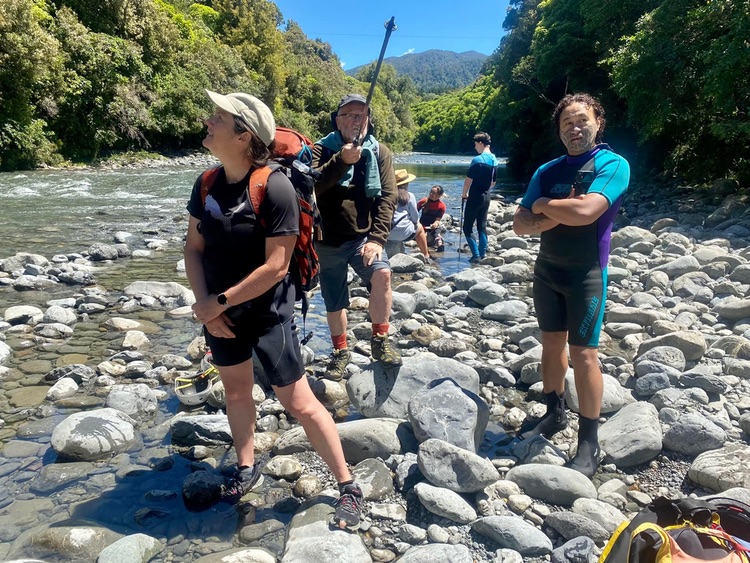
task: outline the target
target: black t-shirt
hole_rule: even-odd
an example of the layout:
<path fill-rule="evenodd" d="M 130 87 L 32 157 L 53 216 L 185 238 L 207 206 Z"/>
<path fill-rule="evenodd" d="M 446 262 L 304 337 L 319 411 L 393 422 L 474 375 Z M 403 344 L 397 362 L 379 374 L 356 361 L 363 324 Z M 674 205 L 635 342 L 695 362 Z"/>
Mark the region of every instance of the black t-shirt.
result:
<path fill-rule="evenodd" d="M 276 171 L 269 176 L 266 193 L 258 211 L 263 223 L 258 220 L 248 195 L 248 185 L 250 173 L 238 183 L 227 183 L 223 168 L 218 174 L 204 205 L 202 201 L 200 176 L 195 183 L 187 208 L 190 214 L 200 221 L 199 230 L 205 241 L 203 260 L 204 273 L 208 289 L 212 293 L 221 293 L 241 280 L 266 261 L 265 248 L 266 237 L 294 235 L 299 233 L 299 211 L 296 192 L 286 175 L 281 171 Z M 273 296 L 273 288 L 254 301 L 262 301 Z"/>

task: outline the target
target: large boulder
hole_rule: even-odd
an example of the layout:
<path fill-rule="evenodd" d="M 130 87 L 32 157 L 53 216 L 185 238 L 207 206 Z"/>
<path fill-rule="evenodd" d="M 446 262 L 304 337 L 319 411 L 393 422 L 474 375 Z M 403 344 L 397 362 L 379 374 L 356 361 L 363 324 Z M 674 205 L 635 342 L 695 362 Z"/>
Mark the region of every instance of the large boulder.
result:
<path fill-rule="evenodd" d="M 430 353 L 421 353 L 414 356 L 405 358 L 402 366 L 397 369 L 384 369 L 379 362 L 375 362 L 351 376 L 347 383 L 347 390 L 351 403 L 366 417 L 408 418 L 408 401 L 423 387 L 436 379 L 449 378 L 455 381 L 459 386 L 476 394 L 479 392 L 479 375 L 474 369 L 450 358 L 442 358 Z"/>
<path fill-rule="evenodd" d="M 619 467 L 631 467 L 651 460 L 661 453 L 662 447 L 662 435 L 658 412 L 652 403 L 636 402 L 625 406 L 616 414 L 601 426 L 599 430 L 599 442 L 606 455 L 607 460 L 614 463 Z"/>
<path fill-rule="evenodd" d="M 441 379 L 430 383 L 417 392 L 408 403 L 408 415 L 417 440 L 423 441 L 433 438 L 444 440 L 459 447 L 476 452 L 482 441 L 489 418 L 489 407 L 479 396 L 458 386 L 452 379 Z"/>
<path fill-rule="evenodd" d="M 126 451 L 140 440 L 140 435 L 136 433 L 134 421 L 126 414 L 113 408 L 103 408 L 94 410 L 75 413 L 66 418 L 52 431 L 51 444 L 53 448 L 61 457 L 82 461 L 94 460 L 113 456 Z"/>

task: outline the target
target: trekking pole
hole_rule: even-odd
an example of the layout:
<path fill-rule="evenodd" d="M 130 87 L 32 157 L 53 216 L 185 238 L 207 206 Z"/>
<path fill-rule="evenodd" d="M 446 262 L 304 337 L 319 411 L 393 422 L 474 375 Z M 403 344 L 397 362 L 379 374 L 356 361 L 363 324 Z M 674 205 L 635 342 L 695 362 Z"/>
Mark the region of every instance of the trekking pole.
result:
<path fill-rule="evenodd" d="M 366 114 L 369 114 L 369 108 L 384 56 L 391 33 L 396 29 L 395 20 L 395 16 L 392 16 L 391 19 L 384 24 L 386 31 L 385 36 L 373 76 L 366 100 Z M 352 143 L 356 146 L 360 144 L 360 138 L 364 133 L 360 130 Z"/>
<path fill-rule="evenodd" d="M 458 247 L 457 251 L 459 260 L 460 262 L 461 244 L 461 236 L 463 228 L 464 212 L 465 201 L 462 197 L 460 212 L 459 232 Z"/>

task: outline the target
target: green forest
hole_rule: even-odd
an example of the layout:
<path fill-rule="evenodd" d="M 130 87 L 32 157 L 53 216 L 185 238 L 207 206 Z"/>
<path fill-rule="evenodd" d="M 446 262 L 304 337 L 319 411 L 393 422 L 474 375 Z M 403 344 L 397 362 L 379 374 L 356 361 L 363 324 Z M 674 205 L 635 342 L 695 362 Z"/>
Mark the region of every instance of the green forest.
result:
<path fill-rule="evenodd" d="M 607 112 L 606 141 L 628 158 L 638 174 L 700 182 L 728 176 L 750 186 L 750 1 L 741 0 L 512 0 L 504 22 L 505 36 L 473 84 L 458 91 L 420 96 L 412 79 L 383 64 L 372 106 L 379 139 L 399 150 L 469 153 L 474 132 L 481 129 L 493 135 L 493 151 L 508 158 L 508 166 L 518 178 L 526 178 L 539 164 L 562 152 L 549 121 L 554 106 L 566 93 L 588 91 L 601 99 Z M 138 150 L 158 151 L 200 147 L 202 120 L 211 109 L 203 90 L 244 91 L 261 97 L 273 110 L 279 124 L 295 128 L 315 139 L 330 129 L 330 113 L 341 96 L 350 90 L 366 94 L 375 65 L 364 66 L 354 77 L 346 76 L 329 44 L 308 38 L 289 14 L 281 14 L 274 2 L 259 0 L 1 0 L 0 17 L 0 170 L 11 170 L 89 161 L 117 151 Z"/>
<path fill-rule="evenodd" d="M 462 88 L 472 83 L 479 75 L 484 62 L 487 56 L 475 51 L 469 51 L 461 53 L 436 49 L 431 49 L 423 52 L 406 54 L 396 57 L 384 57 L 383 62 L 392 65 L 399 74 L 406 75 L 413 80 L 420 94 L 439 94 Z M 349 75 L 356 76 L 361 67 L 356 67 L 345 72 Z"/>

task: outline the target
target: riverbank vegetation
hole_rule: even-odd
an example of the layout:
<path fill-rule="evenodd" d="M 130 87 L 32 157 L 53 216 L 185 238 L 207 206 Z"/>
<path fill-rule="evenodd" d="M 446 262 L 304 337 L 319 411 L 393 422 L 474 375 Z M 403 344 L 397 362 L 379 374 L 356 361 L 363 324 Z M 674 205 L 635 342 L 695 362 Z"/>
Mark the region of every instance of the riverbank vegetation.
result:
<path fill-rule="evenodd" d="M 372 104 L 379 138 L 397 150 L 471 153 L 471 137 L 477 129 L 492 133 L 495 152 L 508 156 L 508 166 L 517 177 L 525 179 L 536 166 L 561 152 L 548 120 L 555 103 L 566 93 L 586 90 L 601 98 L 607 111 L 607 140 L 642 173 L 699 182 L 728 176 L 750 186 L 750 4 L 745 0 L 626 0 L 603 3 L 592 0 L 512 0 L 503 24 L 507 34 L 472 85 L 460 90 L 421 98 L 412 80 L 384 64 Z M 329 44 L 308 37 L 292 19 L 285 20 L 274 3 L 267 0 L 4 0 L 0 5 L 0 136 L 0 169 L 8 170 L 92 159 L 112 150 L 152 150 L 200 147 L 202 120 L 210 109 L 203 89 L 253 92 L 272 107 L 279 123 L 294 127 L 315 138 L 330 130 L 330 113 L 344 92 L 367 92 L 373 64 L 347 77 Z"/>
<path fill-rule="evenodd" d="M 651 176 L 662 175 L 701 182 L 720 177 L 733 177 L 750 187 L 750 3 L 745 0 L 623 0 L 615 3 L 596 0 L 512 0 L 504 25 L 507 33 L 484 67 L 482 77 L 467 89 L 415 105 L 416 149 L 454 151 L 466 146 L 474 129 L 490 131 L 497 143 L 492 147 L 507 155 L 509 167 L 519 177 L 527 177 L 540 163 L 560 153 L 561 147 L 553 135 L 549 118 L 556 102 L 569 92 L 588 91 L 601 99 L 607 111 L 607 140 L 633 163 L 636 170 Z"/>

